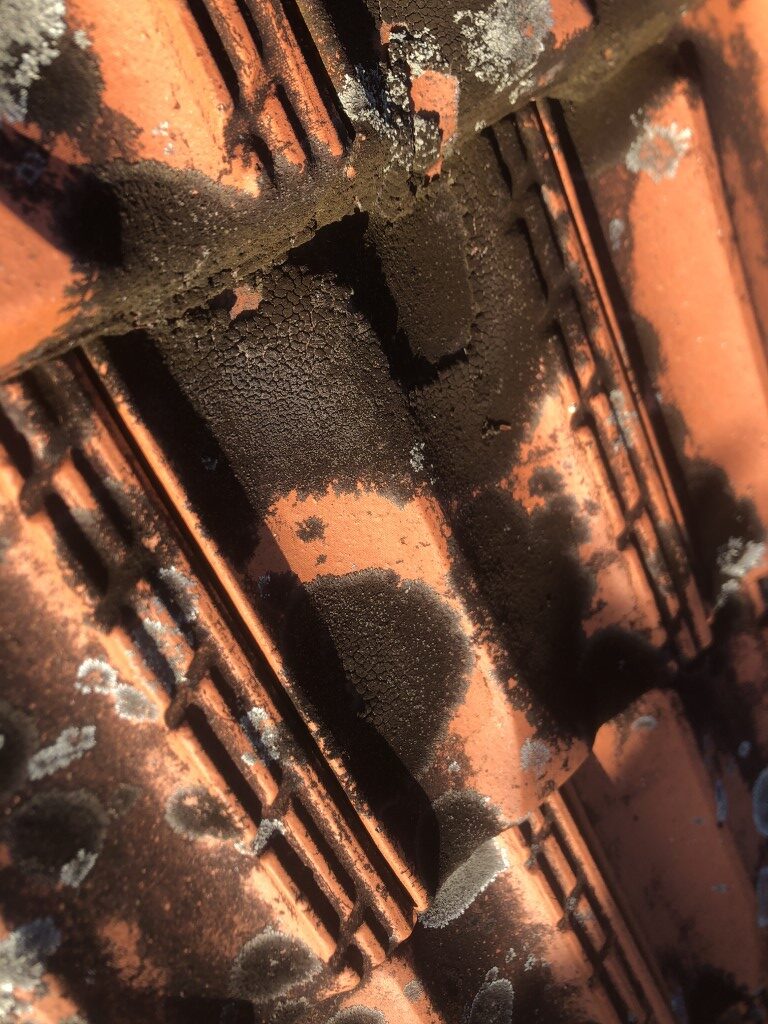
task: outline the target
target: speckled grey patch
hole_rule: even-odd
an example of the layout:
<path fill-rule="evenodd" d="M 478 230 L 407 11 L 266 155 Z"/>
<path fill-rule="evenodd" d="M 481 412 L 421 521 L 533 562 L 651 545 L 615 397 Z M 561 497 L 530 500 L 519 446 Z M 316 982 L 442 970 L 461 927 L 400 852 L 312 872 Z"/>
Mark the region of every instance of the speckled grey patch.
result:
<path fill-rule="evenodd" d="M 764 837 L 768 837 L 768 767 L 765 767 L 758 776 L 752 788 L 752 797 L 753 819 L 757 831 Z"/>
<path fill-rule="evenodd" d="M 28 765 L 28 774 L 31 781 L 36 781 L 68 767 L 96 746 L 96 728 L 92 724 L 81 727 L 69 727 L 63 730 L 54 743 L 40 750 L 30 758 Z"/>
<path fill-rule="evenodd" d="M 532 70 L 545 47 L 545 41 L 553 25 L 550 0 L 495 0 L 486 9 L 460 10 L 454 14 L 454 20 L 459 26 L 463 37 L 466 65 L 477 78 L 495 87 L 498 92 L 519 88 Z"/>
<path fill-rule="evenodd" d="M 721 607 L 728 597 L 739 592 L 744 577 L 762 562 L 766 552 L 766 543 L 732 537 L 719 550 L 717 556 L 717 564 L 721 581 L 716 607 Z"/>
<path fill-rule="evenodd" d="M 442 928 L 461 916 L 485 889 L 501 874 L 509 868 L 509 863 L 503 846 L 494 838 L 478 847 L 470 857 L 451 873 L 440 887 L 428 909 L 420 915 L 420 922 L 426 928 Z"/>
<path fill-rule="evenodd" d="M 76 674 L 75 689 L 84 694 L 94 693 L 111 697 L 118 717 L 134 722 L 147 722 L 156 720 L 159 714 L 156 706 L 137 688 L 120 681 L 117 671 L 103 659 L 87 657 L 80 665 Z"/>
<path fill-rule="evenodd" d="M 253 706 L 241 720 L 241 724 L 247 733 L 256 750 L 267 759 L 276 762 L 280 760 L 279 731 L 272 721 L 265 709 L 259 706 Z"/>
<path fill-rule="evenodd" d="M 406 997 L 410 1002 L 417 1002 L 422 996 L 424 991 L 421 983 L 416 979 L 414 979 L 407 983 L 403 990 Z"/>
<path fill-rule="evenodd" d="M 351 1006 L 343 1009 L 337 1013 L 327 1021 L 327 1024 L 387 1024 L 387 1020 L 385 1016 L 381 1011 L 362 1006 Z"/>
<path fill-rule="evenodd" d="M 253 843 L 253 849 L 256 854 L 260 854 L 264 849 L 273 833 L 284 833 L 284 826 L 282 821 L 274 819 L 265 819 L 260 822 L 258 829 L 256 838 Z"/>
<path fill-rule="evenodd" d="M 77 888 L 94 867 L 97 859 L 98 854 L 81 849 L 77 853 L 73 859 L 62 866 L 60 873 L 60 880 L 63 884 L 73 888 Z"/>
<path fill-rule="evenodd" d="M 625 236 L 626 228 L 626 222 L 620 218 L 612 218 L 609 223 L 608 233 L 609 237 L 609 243 L 612 251 L 616 252 L 620 249 Z"/>
<path fill-rule="evenodd" d="M 714 782 L 715 803 L 716 821 L 718 825 L 722 825 L 727 821 L 729 808 L 728 796 L 722 779 L 718 778 Z"/>
<path fill-rule="evenodd" d="M 656 182 L 674 178 L 677 173 L 680 162 L 691 147 L 692 132 L 691 128 L 681 128 L 674 122 L 668 125 L 659 125 L 635 119 L 635 123 L 641 128 L 640 133 L 632 143 L 626 155 L 625 162 L 627 168 L 634 174 L 646 173 Z"/>
<path fill-rule="evenodd" d="M 20 926 L 0 942 L 0 1020 L 5 1024 L 13 1024 L 17 1021 L 28 1020 L 27 1012 L 30 1005 L 25 996 L 29 994 L 42 995 L 48 990 L 43 980 L 46 959 L 58 950 L 61 940 L 61 934 L 51 918 L 39 918 Z M 17 988 L 24 996 L 16 994 Z"/>
<path fill-rule="evenodd" d="M 468 1024 L 511 1024 L 513 1018 L 514 992 L 513 986 L 507 979 L 499 977 L 498 968 L 493 968 L 486 976 L 484 983 L 478 991 L 472 1003 L 470 1010 Z"/>
<path fill-rule="evenodd" d="M 246 942 L 234 962 L 230 976 L 230 995 L 259 1004 L 270 1002 L 290 994 L 316 977 L 322 968 L 322 963 L 301 940 L 270 929 Z"/>
<path fill-rule="evenodd" d="M 631 729 L 634 731 L 654 731 L 658 726 L 658 720 L 654 715 L 648 714 L 638 716 L 631 722 Z"/>
<path fill-rule="evenodd" d="M 413 109 L 409 89 L 411 81 L 429 70 L 450 75 L 450 68 L 433 33 L 427 28 L 412 28 L 402 24 L 391 24 L 386 48 L 387 62 L 374 67 L 355 66 L 355 76 L 346 75 L 339 93 L 339 99 L 352 120 L 368 127 L 387 140 L 389 152 L 384 169 L 385 174 L 394 166 L 407 167 L 412 170 L 424 169 L 433 163 L 441 151 L 450 152 L 451 140 L 441 139 L 439 128 L 431 118 Z"/>
<path fill-rule="evenodd" d="M 188 624 L 196 621 L 198 616 L 198 597 L 195 583 L 174 565 L 169 567 L 161 567 L 158 574 L 163 581 L 168 584 L 178 602 Z"/>
<path fill-rule="evenodd" d="M 157 708 L 137 689 L 127 684 L 119 684 L 113 693 L 115 710 L 119 717 L 134 722 L 144 722 L 153 721 L 158 718 Z"/>
<path fill-rule="evenodd" d="M 523 771 L 532 773 L 538 777 L 543 774 L 552 756 L 549 746 L 542 740 L 528 737 L 522 744 L 520 754 L 520 763 Z"/>
<path fill-rule="evenodd" d="M 66 6 L 63 0 L 3 0 L 0 10 L 0 118 L 14 123 L 26 118 L 29 89 L 39 79 L 44 68 L 51 64 L 59 52 L 59 43 L 65 31 Z"/>

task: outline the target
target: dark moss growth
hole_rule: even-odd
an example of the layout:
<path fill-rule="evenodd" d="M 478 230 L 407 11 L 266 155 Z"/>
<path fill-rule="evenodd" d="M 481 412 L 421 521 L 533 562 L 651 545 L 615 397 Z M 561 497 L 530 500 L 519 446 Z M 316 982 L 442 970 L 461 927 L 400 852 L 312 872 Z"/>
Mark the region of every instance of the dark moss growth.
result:
<path fill-rule="evenodd" d="M 311 516 L 298 525 L 297 532 L 300 539 L 306 542 L 314 540 L 322 540 L 325 535 L 325 524 L 318 516 Z"/>
<path fill-rule="evenodd" d="M 465 686 L 470 657 L 467 642 L 454 623 L 452 613 L 428 586 L 419 581 L 402 580 L 392 571 L 367 570 L 343 576 L 321 576 L 307 588 L 310 601 L 326 632 L 324 639 L 333 646 L 324 656 L 315 636 L 301 639 L 299 630 L 291 629 L 291 638 L 306 650 L 307 657 L 298 674 L 314 702 L 333 714 L 333 704 L 340 699 L 352 703 L 361 718 L 376 728 L 408 767 L 416 773 L 427 764 L 436 741 Z M 337 660 L 342 675 L 327 674 L 327 665 Z"/>

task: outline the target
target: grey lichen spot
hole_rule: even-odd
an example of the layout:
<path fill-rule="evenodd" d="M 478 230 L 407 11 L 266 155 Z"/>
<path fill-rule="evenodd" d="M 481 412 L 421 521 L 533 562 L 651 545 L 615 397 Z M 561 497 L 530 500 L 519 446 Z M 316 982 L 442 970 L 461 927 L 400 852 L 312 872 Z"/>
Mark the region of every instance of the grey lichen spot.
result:
<path fill-rule="evenodd" d="M 172 794 L 167 803 L 165 811 L 166 820 L 175 833 L 190 839 L 209 837 L 220 839 L 230 839 L 239 835 L 239 830 L 223 803 L 201 786 L 183 788 Z"/>
<path fill-rule="evenodd" d="M 0 1021 L 9 1023 L 30 1019 L 28 1013 L 33 1009 L 29 997 L 44 995 L 48 988 L 43 980 L 46 959 L 57 951 L 61 943 L 61 934 L 50 917 L 37 919 L 20 926 L 0 942 Z"/>
<path fill-rule="evenodd" d="M 4 0 L 0 9 L 0 118 L 14 123 L 25 120 L 30 87 L 41 77 L 42 70 L 52 63 L 59 53 L 59 44 L 66 28 L 65 22 L 66 6 L 63 0 Z"/>
<path fill-rule="evenodd" d="M 537 778 L 543 774 L 552 757 L 549 746 L 543 740 L 529 737 L 522 743 L 520 754 L 520 763 L 523 771 L 535 774 Z"/>
<path fill-rule="evenodd" d="M 546 38 L 553 26 L 550 0 L 495 0 L 484 10 L 459 10 L 454 15 L 455 22 L 459 25 L 464 43 L 466 65 L 476 78 L 495 87 L 498 92 L 512 89 L 526 79 L 544 50 Z M 518 94 L 514 91 L 513 102 Z"/>
<path fill-rule="evenodd" d="M 425 466 L 425 442 L 421 441 L 414 444 L 409 454 L 409 460 L 411 467 L 415 473 L 423 473 Z"/>
<path fill-rule="evenodd" d="M 197 591 L 194 581 L 175 566 L 160 568 L 158 574 L 163 581 L 168 584 L 180 606 L 187 623 L 192 623 L 197 620 L 199 612 Z"/>
<path fill-rule="evenodd" d="M 627 407 L 625 395 L 620 389 L 612 389 L 609 395 L 612 407 L 614 420 L 619 430 L 624 443 L 629 448 L 634 447 L 634 431 L 638 418 L 638 413 Z"/>
<path fill-rule="evenodd" d="M 279 734 L 278 727 L 274 725 L 265 709 L 259 706 L 253 706 L 241 720 L 241 724 L 247 733 L 256 750 L 270 761 L 280 761 Z"/>
<path fill-rule="evenodd" d="M 471 1006 L 468 1020 L 468 1024 L 511 1024 L 513 1018 L 514 992 L 513 986 L 507 979 L 499 977 L 498 968 L 493 968 L 488 973 L 483 984 L 476 994 Z"/>
<path fill-rule="evenodd" d="M 768 928 L 768 865 L 764 865 L 759 869 L 757 877 L 756 886 L 757 917 L 758 927 L 763 928 Z"/>
<path fill-rule="evenodd" d="M 41 875 L 51 881 L 70 885 L 79 884 L 92 868 L 102 848 L 109 819 L 95 796 L 84 790 L 71 791 L 49 790 L 34 797 L 15 811 L 9 822 L 9 843 L 13 861 L 26 872 Z"/>
<path fill-rule="evenodd" d="M 78 29 L 73 32 L 72 37 L 74 43 L 82 50 L 86 50 L 91 49 L 92 43 L 86 31 L 82 29 Z"/>
<path fill-rule="evenodd" d="M 381 1011 L 362 1006 L 351 1006 L 343 1009 L 337 1013 L 327 1021 L 327 1024 L 387 1024 L 386 1018 Z"/>
<path fill-rule="evenodd" d="M 121 684 L 116 687 L 113 695 L 115 710 L 119 717 L 132 722 L 147 722 L 156 720 L 159 714 L 157 708 L 141 691 L 127 684 Z"/>
<path fill-rule="evenodd" d="M 746 540 L 742 538 L 731 537 L 719 550 L 717 556 L 717 565 L 720 575 L 721 582 L 715 608 L 721 607 L 730 596 L 738 593 L 745 576 L 762 563 L 766 552 L 766 543 L 761 541 Z"/>
<path fill-rule="evenodd" d="M 322 968 L 322 963 L 304 942 L 292 936 L 269 929 L 245 943 L 234 962 L 230 975 L 229 995 L 259 1004 L 267 1003 L 289 995 L 315 978 Z"/>
<path fill-rule="evenodd" d="M 488 887 L 495 879 L 509 868 L 509 862 L 504 847 L 495 839 L 491 839 L 477 848 L 472 855 L 451 873 L 437 891 L 431 905 L 420 916 L 421 924 L 426 928 L 442 928 L 459 918 Z"/>
<path fill-rule="evenodd" d="M 612 218 L 609 223 L 608 230 L 609 243 L 612 251 L 616 252 L 620 249 L 626 232 L 626 222 L 620 218 Z"/>
<path fill-rule="evenodd" d="M 737 750 L 737 754 L 740 759 L 744 759 L 748 758 L 752 750 L 752 745 L 749 740 L 745 740 L 740 742 Z"/>
<path fill-rule="evenodd" d="M 415 1003 L 423 996 L 424 992 L 422 984 L 417 979 L 413 979 L 405 985 L 403 990 L 405 995 L 409 1002 Z"/>
<path fill-rule="evenodd" d="M 639 716 L 632 721 L 631 728 L 634 731 L 654 731 L 658 726 L 658 719 L 653 715 L 649 714 L 645 714 Z"/>
<path fill-rule="evenodd" d="M 276 832 L 284 835 L 285 829 L 283 823 L 277 819 L 264 819 L 259 824 L 256 837 L 253 842 L 252 847 L 254 853 L 258 855 L 262 853 L 266 846 L 271 836 Z"/>
<path fill-rule="evenodd" d="M 106 694 L 112 693 L 118 684 L 118 676 L 116 670 L 105 660 L 91 657 L 87 657 L 81 662 L 76 673 L 75 684 L 76 689 L 85 694 L 97 693 Z"/>
<path fill-rule="evenodd" d="M 716 778 L 714 785 L 716 821 L 718 825 L 723 825 L 727 821 L 729 808 L 727 791 L 721 778 Z"/>
<path fill-rule="evenodd" d="M 410 86 L 412 81 L 429 70 L 450 76 L 450 68 L 433 33 L 427 28 L 412 29 L 401 24 L 392 24 L 386 46 L 386 62 L 371 67 L 355 66 L 355 76 L 346 75 L 338 97 L 352 121 L 374 132 L 386 142 L 389 150 L 384 167 L 385 175 L 394 167 L 422 171 L 432 164 L 439 154 L 450 151 L 450 140 L 441 139 L 440 130 L 432 117 L 414 109 L 411 101 Z"/>
<path fill-rule="evenodd" d="M 31 718 L 5 701 L 0 699 L 0 799 L 10 795 L 23 783 L 26 776 L 28 760 L 37 744 L 37 733 Z"/>
<path fill-rule="evenodd" d="M 661 125 L 641 121 L 636 116 L 632 121 L 642 129 L 631 145 L 625 157 L 625 165 L 632 173 L 639 174 L 645 172 L 656 182 L 674 178 L 677 173 L 680 162 L 691 148 L 692 128 L 681 128 L 674 122 L 668 125 Z"/>
<path fill-rule="evenodd" d="M 81 727 L 69 727 L 63 730 L 54 743 L 40 750 L 28 762 L 28 775 L 31 780 L 37 781 L 67 767 L 84 756 L 89 751 L 93 749 L 96 743 L 96 729 L 92 724 Z"/>
<path fill-rule="evenodd" d="M 90 872 L 93 868 L 97 860 L 98 854 L 81 849 L 77 853 L 74 858 L 62 867 L 60 873 L 60 881 L 65 885 L 72 887 L 77 888 Z"/>
<path fill-rule="evenodd" d="M 159 714 L 157 707 L 138 689 L 120 681 L 117 671 L 106 660 L 90 657 L 86 657 L 78 668 L 75 680 L 75 689 L 84 694 L 97 694 L 109 696 L 113 702 L 115 710 L 119 717 L 134 722 L 148 722 L 156 720 Z"/>
<path fill-rule="evenodd" d="M 768 767 L 765 767 L 758 776 L 752 788 L 752 801 L 753 821 L 758 832 L 764 837 L 768 837 Z"/>

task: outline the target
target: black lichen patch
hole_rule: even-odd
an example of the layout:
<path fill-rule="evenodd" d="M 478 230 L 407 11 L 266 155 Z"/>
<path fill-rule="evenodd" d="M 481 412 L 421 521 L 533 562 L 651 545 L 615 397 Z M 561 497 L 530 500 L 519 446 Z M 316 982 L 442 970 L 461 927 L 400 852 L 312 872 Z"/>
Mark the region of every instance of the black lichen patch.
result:
<path fill-rule="evenodd" d="M 138 414 L 156 436 L 163 438 L 166 455 L 178 476 L 192 505 L 197 509 L 206 528 L 214 536 L 223 554 L 233 562 L 241 564 L 248 560 L 257 542 L 257 527 L 246 495 L 213 434 L 213 428 L 200 417 L 164 363 L 156 346 L 145 332 L 136 331 L 119 338 L 110 339 L 109 360 Z"/>
<path fill-rule="evenodd" d="M 238 835 L 239 831 L 222 802 L 202 787 L 188 787 L 177 791 L 169 798 L 165 813 L 166 819 L 174 831 L 188 838 L 200 838 L 208 836 L 220 839 L 230 839 Z"/>
<path fill-rule="evenodd" d="M 530 514 L 499 484 L 516 460 L 540 404 L 563 369 L 557 346 L 546 326 L 546 293 L 525 226 L 510 214 L 510 173 L 491 134 L 477 137 L 453 161 L 451 179 L 440 186 L 450 191 L 450 205 L 460 213 L 462 229 L 445 242 L 459 251 L 452 263 L 463 268 L 472 309 L 469 344 L 426 371 L 422 362 L 401 353 L 396 366 L 425 439 L 427 460 L 435 469 L 436 488 L 450 516 L 456 542 L 469 567 L 467 593 L 479 596 L 477 615 L 490 613 L 509 658 L 499 669 L 522 684 L 516 694 L 522 707 L 537 705 L 537 726 L 570 734 L 584 730 L 580 701 L 572 684 L 584 641 L 582 622 L 590 607 L 591 582 L 578 563 L 577 548 L 585 530 L 573 504 L 565 497 L 555 465 L 534 477 L 534 492 L 547 499 L 546 507 Z M 421 228 L 431 244 L 442 235 L 436 215 Z M 506 126 L 505 139 L 514 147 L 514 127 Z"/>
<path fill-rule="evenodd" d="M 377 248 L 389 289 L 398 297 L 398 328 L 405 332 L 413 355 L 434 364 L 469 345 L 472 316 L 471 296 L 463 245 L 456 245 L 457 238 L 463 239 L 463 227 L 460 209 L 447 188 L 434 188 L 423 193 L 410 213 L 375 232 Z"/>
<path fill-rule="evenodd" d="M 339 700 L 353 707 L 360 718 L 375 728 L 414 774 L 426 765 L 448 717 L 465 689 L 470 657 L 467 640 L 458 630 L 451 609 L 422 581 L 401 580 L 393 571 L 367 570 L 343 576 L 321 576 L 306 589 L 321 630 L 306 633 L 311 623 L 291 620 L 284 637 L 301 650 L 298 678 L 315 704 L 331 719 Z"/>
<path fill-rule="evenodd" d="M 66 791 L 50 790 L 33 797 L 14 812 L 8 824 L 9 843 L 13 860 L 25 871 L 40 874 L 53 881 L 59 881 L 63 868 L 82 858 L 96 856 L 102 849 L 108 822 L 107 815 L 96 797 L 85 790 Z"/>
<path fill-rule="evenodd" d="M 355 590 L 369 579 L 383 576 L 397 590 L 397 578 L 391 573 L 358 573 L 349 577 L 320 579 L 307 589 L 290 573 L 271 574 L 258 596 L 260 609 L 271 628 L 297 689 L 297 698 L 305 707 L 305 713 L 319 723 L 327 749 L 343 763 L 351 779 L 409 865 L 430 887 L 434 884 L 437 867 L 437 822 L 430 802 L 397 752 L 365 713 L 364 701 L 351 682 L 343 659 L 352 640 L 338 644 L 325 617 L 322 596 L 329 592 L 332 609 L 331 619 L 348 619 L 342 626 L 351 638 L 357 630 L 360 645 L 366 636 L 365 602 L 358 609 Z M 417 623 L 411 622 L 403 639 L 397 634 L 392 638 L 399 648 Z M 407 688 L 408 673 L 396 680 L 396 687 Z M 441 698 L 438 690 L 435 707 Z M 408 714 L 405 704 L 401 713 Z"/>
<path fill-rule="evenodd" d="M 230 977 L 230 996 L 258 1003 L 266 1003 L 294 993 L 317 976 L 322 968 L 321 962 L 304 943 L 296 938 L 272 931 L 267 931 L 246 942 L 234 962 Z"/>
<path fill-rule="evenodd" d="M 590 607 L 592 584 L 579 563 L 576 552 L 580 526 L 569 500 L 562 497 L 529 514 L 510 494 L 489 490 L 466 504 L 457 533 L 478 577 L 484 596 L 492 610 L 509 656 L 508 674 L 535 696 L 545 712 L 565 732 L 584 733 L 589 727 L 584 694 L 577 689 L 578 667 L 586 643 L 582 623 Z M 546 718 L 536 724 L 547 730 Z"/>
<path fill-rule="evenodd" d="M 506 825 L 488 799 L 473 790 L 447 792 L 433 804 L 439 825 L 440 863 L 440 880 L 444 879 L 479 846 L 502 831 Z"/>
<path fill-rule="evenodd" d="M 351 290 L 339 284 L 331 275 L 287 265 L 262 278 L 260 305 L 251 317 L 231 320 L 225 311 L 208 308 L 186 316 L 160 344 L 164 358 L 194 409 L 205 418 L 215 439 L 246 492 L 258 519 L 263 516 L 276 497 L 297 490 L 301 493 L 324 491 L 329 484 L 350 489 L 365 481 L 407 498 L 414 492 L 407 458 L 415 438 L 403 397 L 391 379 L 386 359 L 369 322 L 356 308 Z"/>
<path fill-rule="evenodd" d="M 673 679 L 668 658 L 639 635 L 616 627 L 608 627 L 593 634 L 586 643 L 579 667 L 578 689 L 589 702 L 587 711 L 591 716 L 591 728 L 596 731 L 602 723 L 617 714 L 648 690 L 671 686 Z"/>
<path fill-rule="evenodd" d="M 134 157 L 140 130 L 123 115 L 109 109 L 102 102 L 104 84 L 96 52 L 93 47 L 79 45 L 72 34 L 66 33 L 60 41 L 58 54 L 29 88 L 28 119 L 41 127 L 44 140 L 51 139 L 62 132 L 75 139 L 92 162 L 97 163 L 114 156 L 116 146 L 124 157 Z"/>
<path fill-rule="evenodd" d="M 302 541 L 307 542 L 315 540 L 322 540 L 325 535 L 325 524 L 318 516 L 310 516 L 299 524 L 297 530 L 297 534 Z"/>
<path fill-rule="evenodd" d="M 5 701 L 0 699 L 0 799 L 7 797 L 15 791 L 25 780 L 27 771 L 27 761 L 36 748 L 36 729 L 31 718 Z"/>

